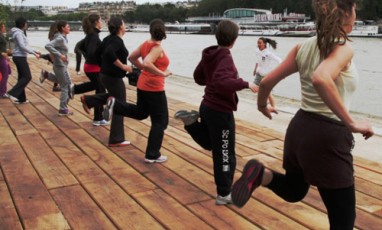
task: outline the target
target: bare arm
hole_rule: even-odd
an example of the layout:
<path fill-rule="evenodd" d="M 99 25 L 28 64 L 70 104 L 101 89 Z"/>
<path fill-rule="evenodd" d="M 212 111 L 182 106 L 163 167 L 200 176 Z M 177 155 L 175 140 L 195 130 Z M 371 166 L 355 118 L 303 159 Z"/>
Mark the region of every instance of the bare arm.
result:
<path fill-rule="evenodd" d="M 128 58 L 131 63 L 135 66 L 140 69 L 143 69 L 143 65 L 141 61 L 140 62 L 141 54 L 140 52 L 141 46 L 140 46 L 132 52 L 129 57 L 130 58 Z"/>
<path fill-rule="evenodd" d="M 161 46 L 159 45 L 157 45 L 152 48 L 147 56 L 144 58 L 143 63 L 144 68 L 151 73 L 157 75 L 167 77 L 172 74 L 169 70 L 162 71 L 155 66 L 154 64 L 157 59 L 162 55 L 163 51 Z"/>
<path fill-rule="evenodd" d="M 257 103 L 258 105 L 258 110 L 264 114 L 264 115 L 270 119 L 272 119 L 271 112 L 278 112 L 272 108 L 267 108 L 267 100 L 272 89 L 276 85 L 283 79 L 288 76 L 298 71 L 297 63 L 296 63 L 295 59 L 300 45 L 296 45 L 288 54 L 286 58 L 273 70 L 268 74 L 267 74 L 261 82 L 259 87 Z"/>

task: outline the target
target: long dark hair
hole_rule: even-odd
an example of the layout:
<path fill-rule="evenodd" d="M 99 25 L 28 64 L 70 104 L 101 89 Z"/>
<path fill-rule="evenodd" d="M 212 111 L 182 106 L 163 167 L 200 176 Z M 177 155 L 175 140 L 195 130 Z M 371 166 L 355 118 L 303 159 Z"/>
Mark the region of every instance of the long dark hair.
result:
<path fill-rule="evenodd" d="M 82 21 L 82 25 L 84 33 L 87 35 L 93 33 L 96 25 L 100 17 L 98 14 L 91 14 L 89 15 L 84 17 Z"/>
<path fill-rule="evenodd" d="M 347 40 L 349 40 L 348 36 L 346 32 L 343 28 L 344 23 L 348 16 L 351 15 L 353 6 L 356 4 L 356 0 L 312 0 L 313 9 L 315 13 L 316 19 L 317 43 L 320 53 L 321 58 L 326 58 L 332 51 L 337 45 L 341 45 L 345 44 Z"/>
<path fill-rule="evenodd" d="M 50 41 L 53 40 L 54 36 L 58 31 L 57 24 L 57 22 L 55 22 L 51 24 L 48 35 L 48 38 Z"/>
<path fill-rule="evenodd" d="M 264 44 L 270 44 L 273 49 L 276 49 L 277 47 L 277 42 L 274 40 L 269 38 L 261 37 L 260 36 L 259 40 L 262 40 Z"/>

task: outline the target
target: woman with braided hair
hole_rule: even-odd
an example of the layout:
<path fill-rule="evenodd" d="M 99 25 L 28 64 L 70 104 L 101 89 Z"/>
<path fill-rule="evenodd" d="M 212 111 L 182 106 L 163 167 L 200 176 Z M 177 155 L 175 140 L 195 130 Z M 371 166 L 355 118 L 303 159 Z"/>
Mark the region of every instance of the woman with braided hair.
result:
<path fill-rule="evenodd" d="M 283 62 L 266 76 L 260 83 L 258 98 L 258 110 L 271 120 L 271 112 L 275 112 L 274 108 L 267 106 L 267 98 L 274 86 L 286 77 L 299 71 L 302 95 L 301 108 L 290 122 L 286 134 L 284 148 L 283 166 L 285 175 L 266 168 L 259 162 L 253 159 L 248 162 L 245 166 L 240 179 L 234 183 L 232 190 L 232 202 L 241 208 L 249 199 L 254 189 L 261 185 L 269 189 L 288 202 L 297 202 L 302 200 L 306 195 L 311 185 L 316 186 L 327 210 L 330 228 L 344 230 L 353 229 L 356 215 L 355 208 L 356 200 L 355 195 L 353 161 L 351 152 L 354 146 L 354 139 L 352 133 L 361 133 L 366 140 L 375 134 L 369 122 L 354 120 L 349 112 L 351 97 L 357 85 L 358 75 L 353 60 L 353 51 L 347 34 L 351 32 L 356 15 L 355 10 L 357 0 L 313 0 L 312 3 L 316 18 L 317 35 L 293 47 Z"/>

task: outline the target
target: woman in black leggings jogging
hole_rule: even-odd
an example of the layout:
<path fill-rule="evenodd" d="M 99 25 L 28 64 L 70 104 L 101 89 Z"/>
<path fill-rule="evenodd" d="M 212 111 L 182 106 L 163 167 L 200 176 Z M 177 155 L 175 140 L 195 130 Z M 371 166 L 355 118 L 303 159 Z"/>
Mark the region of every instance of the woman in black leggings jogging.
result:
<path fill-rule="evenodd" d="M 356 16 L 355 9 L 356 5 L 355 0 L 312 0 L 317 22 L 317 36 L 310 38 L 293 48 L 282 63 L 274 70 L 269 73 L 260 84 L 258 99 L 258 110 L 271 119 L 271 112 L 276 112 L 274 108 L 267 106 L 267 99 L 273 87 L 280 81 L 295 72 L 299 72 L 302 92 L 301 108 L 296 114 L 289 124 L 285 138 L 283 166 L 287 173 L 281 174 L 264 168 L 262 164 L 255 160 L 250 160 L 244 168 L 241 178 L 233 184 L 232 197 L 233 203 L 240 207 L 248 201 L 254 189 L 261 185 L 268 188 L 288 202 L 297 202 L 303 199 L 309 190 L 310 185 L 316 186 L 327 209 L 330 229 L 353 230 L 356 215 L 355 208 L 356 201 L 355 195 L 353 161 L 351 152 L 354 146 L 354 139 L 352 133 L 360 133 L 367 139 L 374 134 L 371 125 L 367 122 L 354 121 L 349 112 L 350 99 L 357 85 L 358 75 L 353 62 L 353 50 L 349 43 L 347 34 L 351 32 Z"/>

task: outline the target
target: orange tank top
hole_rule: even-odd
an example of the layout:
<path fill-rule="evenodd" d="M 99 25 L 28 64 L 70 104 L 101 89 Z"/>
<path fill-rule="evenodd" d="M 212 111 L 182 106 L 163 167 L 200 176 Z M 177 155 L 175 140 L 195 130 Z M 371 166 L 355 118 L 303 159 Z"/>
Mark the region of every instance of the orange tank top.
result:
<path fill-rule="evenodd" d="M 141 90 L 154 92 L 163 91 L 164 91 L 165 78 L 166 77 L 153 74 L 145 70 L 142 70 L 142 71 L 137 84 L 137 88 Z M 161 57 L 158 58 L 154 63 L 155 66 L 162 71 L 166 70 L 169 64 L 169 60 L 167 56 L 163 50 Z M 157 43 L 148 41 L 145 41 L 141 46 L 140 52 L 143 60 L 148 54 L 153 47 L 158 45 Z"/>

